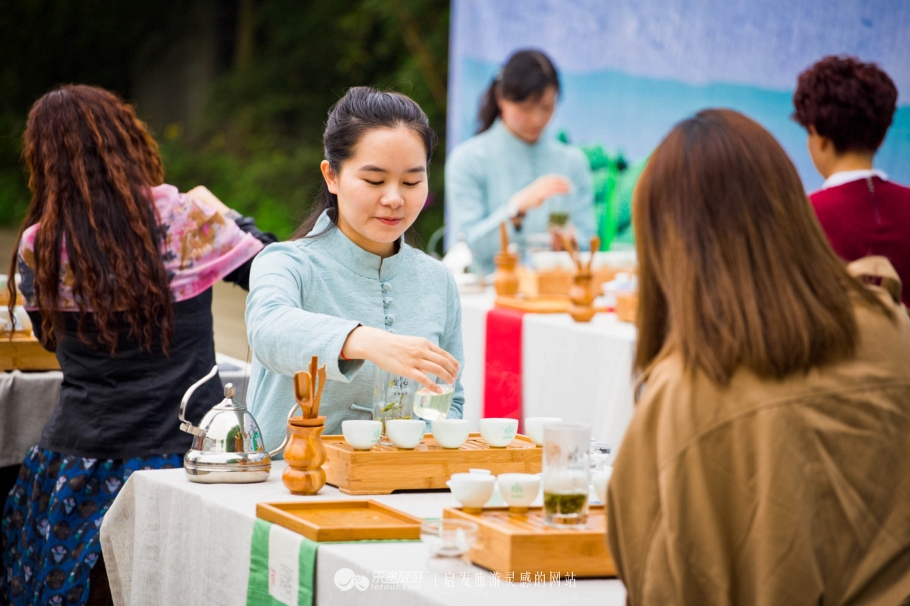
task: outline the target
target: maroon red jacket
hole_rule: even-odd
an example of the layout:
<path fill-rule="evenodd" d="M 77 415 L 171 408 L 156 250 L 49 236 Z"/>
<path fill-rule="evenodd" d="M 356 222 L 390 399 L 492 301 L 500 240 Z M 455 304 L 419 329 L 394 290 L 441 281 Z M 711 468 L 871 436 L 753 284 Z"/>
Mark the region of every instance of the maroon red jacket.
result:
<path fill-rule="evenodd" d="M 870 255 L 880 255 L 888 258 L 900 276 L 903 285 L 902 302 L 910 308 L 910 188 L 873 176 L 817 191 L 810 195 L 810 200 L 831 245 L 837 254 L 848 262 Z"/>

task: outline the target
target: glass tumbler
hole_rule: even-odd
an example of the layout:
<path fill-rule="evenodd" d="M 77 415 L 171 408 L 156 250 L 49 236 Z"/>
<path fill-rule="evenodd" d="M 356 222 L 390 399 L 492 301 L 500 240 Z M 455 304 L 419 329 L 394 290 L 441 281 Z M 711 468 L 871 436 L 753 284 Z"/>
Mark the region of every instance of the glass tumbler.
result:
<path fill-rule="evenodd" d="M 382 436 L 378 444 L 385 445 L 391 445 L 386 430 L 386 421 L 398 419 L 414 419 L 414 394 L 419 385 L 415 380 L 387 372 L 376 366 L 374 370 L 373 393 L 373 420 L 378 420 L 382 422 Z"/>
<path fill-rule="evenodd" d="M 544 425 L 543 466 L 544 524 L 551 527 L 563 528 L 572 527 L 584 527 L 587 522 L 590 464 L 590 446 L 591 428 L 587 425 L 570 423 Z"/>

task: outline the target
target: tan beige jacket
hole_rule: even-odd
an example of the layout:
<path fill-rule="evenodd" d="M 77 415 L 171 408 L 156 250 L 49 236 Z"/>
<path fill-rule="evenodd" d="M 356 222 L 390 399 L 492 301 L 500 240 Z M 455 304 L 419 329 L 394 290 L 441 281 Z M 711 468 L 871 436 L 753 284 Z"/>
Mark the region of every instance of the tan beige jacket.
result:
<path fill-rule="evenodd" d="M 856 307 L 861 339 L 856 359 L 781 381 L 764 381 L 747 371 L 738 371 L 725 389 L 700 376 L 686 381 L 680 358 L 672 354 L 656 364 L 648 375 L 646 388 L 618 454 L 608 495 L 609 543 L 632 605 L 898 605 L 910 595 L 910 321 L 905 308 L 895 304 L 895 322 L 865 307 Z M 883 300 L 893 301 L 881 288 L 877 290 Z"/>

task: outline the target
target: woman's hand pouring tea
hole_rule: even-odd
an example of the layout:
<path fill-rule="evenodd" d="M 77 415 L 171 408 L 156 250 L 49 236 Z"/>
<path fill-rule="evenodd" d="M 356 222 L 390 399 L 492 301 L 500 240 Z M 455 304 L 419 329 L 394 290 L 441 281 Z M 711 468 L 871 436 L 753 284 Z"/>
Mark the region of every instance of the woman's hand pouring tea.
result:
<path fill-rule="evenodd" d="M 439 394 L 443 388 L 426 375 L 431 374 L 450 384 L 454 384 L 460 370 L 459 363 L 451 354 L 424 338 L 393 334 L 371 327 L 361 326 L 354 329 L 348 336 L 342 350 L 342 356 L 347 359 L 364 359 L 391 373 L 410 378 Z"/>

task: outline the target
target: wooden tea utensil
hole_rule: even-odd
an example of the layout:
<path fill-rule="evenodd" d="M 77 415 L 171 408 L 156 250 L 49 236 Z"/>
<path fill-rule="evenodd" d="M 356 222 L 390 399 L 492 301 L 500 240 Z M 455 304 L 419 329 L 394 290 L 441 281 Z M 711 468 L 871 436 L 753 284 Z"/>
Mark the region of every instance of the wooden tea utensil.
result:
<path fill-rule="evenodd" d="M 315 383 L 317 379 L 318 360 L 318 356 L 312 356 L 309 366 L 309 373 L 312 381 L 311 386 L 311 396 L 315 396 L 316 387 Z"/>
<path fill-rule="evenodd" d="M 496 275 L 494 281 L 494 285 L 497 295 L 502 296 L 513 296 L 518 292 L 519 284 L 519 280 L 516 272 L 516 268 L 518 260 L 518 255 L 508 252 L 508 236 L 505 222 L 500 224 L 500 234 L 502 250 L 494 256 L 494 261 L 496 268 Z"/>
<path fill-rule="evenodd" d="M 586 271 L 591 274 L 595 252 L 599 250 L 600 244 L 600 237 L 596 235 L 591 238 L 590 243 L 590 250 L 591 254 L 587 266 Z"/>
<path fill-rule="evenodd" d="M 573 279 L 573 285 L 569 291 L 570 304 L 568 312 L 576 322 L 589 322 L 596 313 L 593 306 L 594 296 L 591 290 L 591 284 L 593 277 L 591 269 L 593 263 L 594 253 L 599 246 L 599 239 L 596 235 L 591 241 L 591 255 L 586 267 L 582 262 L 577 248 L 574 241 L 563 235 L 563 241 L 566 249 L 570 254 L 577 267 L 577 272 Z"/>
<path fill-rule="evenodd" d="M 569 254 L 575 264 L 579 273 L 584 273 L 584 268 L 578 254 L 578 250 L 575 241 L 564 233 L 561 236 L 564 248 Z"/>
<path fill-rule="evenodd" d="M 323 390 L 326 380 L 327 373 L 325 364 L 318 371 L 318 390 L 316 391 L 315 400 L 311 410 L 311 415 L 315 418 L 318 414 Z"/>
<path fill-rule="evenodd" d="M 302 418 L 311 418 L 312 400 L 312 379 L 310 373 L 303 371 L 299 371 L 294 376 L 294 382 L 295 398 L 302 411 Z"/>

